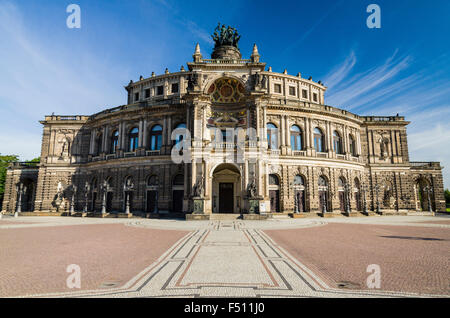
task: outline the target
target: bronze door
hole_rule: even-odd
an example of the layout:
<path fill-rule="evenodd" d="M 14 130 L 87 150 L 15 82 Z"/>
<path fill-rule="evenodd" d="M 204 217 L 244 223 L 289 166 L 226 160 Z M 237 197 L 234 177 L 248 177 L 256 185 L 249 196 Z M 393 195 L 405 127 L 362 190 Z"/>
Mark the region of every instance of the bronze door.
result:
<path fill-rule="evenodd" d="M 297 194 L 298 210 L 300 212 L 306 212 L 305 205 L 305 200 L 304 191 L 302 190 L 298 191 L 297 190 L 296 196 Z"/>
<path fill-rule="evenodd" d="M 146 211 L 147 213 L 151 213 L 155 212 L 156 205 L 157 191 L 152 190 L 148 190 L 150 191 L 147 191 L 147 202 Z"/>
<path fill-rule="evenodd" d="M 219 213 L 233 213 L 234 201 L 234 187 L 233 183 L 219 183 Z"/>
<path fill-rule="evenodd" d="M 112 210 L 112 206 L 113 192 L 107 192 L 106 201 L 106 212 L 111 212 Z"/>
<path fill-rule="evenodd" d="M 327 213 L 328 211 L 327 195 L 326 191 L 319 191 L 319 212 L 322 213 L 324 209 L 324 203 Z"/>
<path fill-rule="evenodd" d="M 183 201 L 184 191 L 182 190 L 174 190 L 173 193 L 173 212 L 182 212 L 183 210 Z"/>
<path fill-rule="evenodd" d="M 340 208 L 341 212 L 345 212 L 345 192 L 341 191 L 339 193 Z"/>
<path fill-rule="evenodd" d="M 271 213 L 272 212 L 280 212 L 279 195 L 279 190 L 269 190 L 270 204 Z"/>

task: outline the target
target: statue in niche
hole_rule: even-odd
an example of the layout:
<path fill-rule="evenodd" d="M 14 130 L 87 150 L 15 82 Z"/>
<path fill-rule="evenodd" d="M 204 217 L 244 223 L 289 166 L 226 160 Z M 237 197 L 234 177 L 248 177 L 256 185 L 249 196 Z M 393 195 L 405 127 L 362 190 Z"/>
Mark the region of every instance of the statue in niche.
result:
<path fill-rule="evenodd" d="M 266 76 L 261 74 L 259 72 L 255 74 L 254 74 L 253 78 L 254 84 L 254 89 L 266 89 Z"/>
<path fill-rule="evenodd" d="M 61 149 L 59 157 L 59 159 L 67 158 L 69 156 L 70 150 L 70 140 L 65 134 L 64 136 L 59 142 L 61 145 Z"/>
<path fill-rule="evenodd" d="M 64 208 L 64 189 L 63 185 L 61 181 L 59 181 L 57 185 L 57 192 L 55 196 L 53 201 L 53 205 L 56 207 L 58 212 L 59 212 L 61 208 Z"/>
<path fill-rule="evenodd" d="M 189 74 L 188 81 L 188 89 L 193 90 L 197 87 L 199 86 L 199 75 L 198 73 L 194 73 L 190 75 Z"/>
<path fill-rule="evenodd" d="M 383 159 L 387 158 L 388 156 L 388 145 L 389 141 L 385 138 L 381 137 L 380 138 L 378 141 L 379 144 L 380 142 L 380 158 Z"/>

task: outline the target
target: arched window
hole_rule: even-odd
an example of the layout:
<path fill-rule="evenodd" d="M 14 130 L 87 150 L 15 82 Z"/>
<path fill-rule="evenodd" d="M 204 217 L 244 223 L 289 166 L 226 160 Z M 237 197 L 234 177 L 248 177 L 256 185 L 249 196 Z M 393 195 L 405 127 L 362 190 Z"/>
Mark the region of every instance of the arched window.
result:
<path fill-rule="evenodd" d="M 150 150 L 160 150 L 162 143 L 162 126 L 160 125 L 156 125 L 152 127 L 152 128 L 149 135 L 149 140 Z"/>
<path fill-rule="evenodd" d="M 279 185 L 279 180 L 278 176 L 274 174 L 270 174 L 269 177 L 269 185 Z"/>
<path fill-rule="evenodd" d="M 320 175 L 318 182 L 319 187 L 327 187 L 328 185 L 328 183 L 325 177 L 321 176 Z"/>
<path fill-rule="evenodd" d="M 290 133 L 291 131 L 291 149 L 295 151 L 302 150 L 302 134 L 301 130 L 297 125 L 293 125 L 291 128 Z"/>
<path fill-rule="evenodd" d="M 118 146 L 119 137 L 119 133 L 116 129 L 112 134 L 111 139 L 110 149 L 110 153 L 113 154 L 115 153 Z"/>
<path fill-rule="evenodd" d="M 294 186 L 303 186 L 305 185 L 304 178 L 302 176 L 298 175 L 297 174 L 294 178 Z"/>
<path fill-rule="evenodd" d="M 323 152 L 325 151 L 324 146 L 325 142 L 324 141 L 324 136 L 322 132 L 319 128 L 315 128 L 314 131 L 314 147 L 317 153 L 318 152 Z"/>
<path fill-rule="evenodd" d="M 130 130 L 128 141 L 129 141 L 128 145 L 128 151 L 131 152 L 135 151 L 138 147 L 139 129 L 136 127 Z"/>
<path fill-rule="evenodd" d="M 336 131 L 334 131 L 333 134 L 333 148 L 336 154 L 342 154 L 342 140 L 340 134 Z"/>
<path fill-rule="evenodd" d="M 271 149 L 278 149 L 278 129 L 274 124 L 270 123 L 268 124 L 267 125 L 267 132 L 268 148 Z"/>
<path fill-rule="evenodd" d="M 158 177 L 155 175 L 149 177 L 147 182 L 147 186 L 157 186 L 159 183 Z"/>
<path fill-rule="evenodd" d="M 174 130 L 175 135 L 174 146 L 177 148 L 175 149 L 180 149 L 181 147 L 181 143 L 184 139 L 185 138 L 185 134 L 186 124 L 182 123 L 176 126 Z"/>
<path fill-rule="evenodd" d="M 349 135 L 349 141 L 350 151 L 351 155 L 355 157 L 357 156 L 356 149 L 356 142 L 353 136 L 351 135 Z"/>

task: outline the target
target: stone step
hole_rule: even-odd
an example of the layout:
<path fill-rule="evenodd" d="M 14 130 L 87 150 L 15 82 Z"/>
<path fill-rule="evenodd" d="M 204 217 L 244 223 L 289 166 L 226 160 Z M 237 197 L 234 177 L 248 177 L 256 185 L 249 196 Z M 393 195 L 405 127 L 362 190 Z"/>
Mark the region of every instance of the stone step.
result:
<path fill-rule="evenodd" d="M 241 218 L 241 214 L 227 213 L 212 213 L 210 216 L 210 220 L 235 220 Z"/>
<path fill-rule="evenodd" d="M 288 213 L 272 213 L 271 216 L 274 219 L 289 219 L 290 217 Z"/>

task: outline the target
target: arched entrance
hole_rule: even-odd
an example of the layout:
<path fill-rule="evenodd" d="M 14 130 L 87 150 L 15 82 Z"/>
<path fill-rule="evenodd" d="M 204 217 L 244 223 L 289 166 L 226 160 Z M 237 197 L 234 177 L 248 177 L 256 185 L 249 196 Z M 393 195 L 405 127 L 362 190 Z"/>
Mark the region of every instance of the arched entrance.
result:
<path fill-rule="evenodd" d="M 416 210 L 421 211 L 432 211 L 433 209 L 433 193 L 432 188 L 430 185 L 429 181 L 424 178 L 421 178 L 417 179 L 414 185 L 415 190 L 416 206 Z"/>
<path fill-rule="evenodd" d="M 269 190 L 270 204 L 270 208 L 271 212 L 280 212 L 280 182 L 278 176 L 274 174 L 270 174 L 269 177 Z"/>
<path fill-rule="evenodd" d="M 325 176 L 320 176 L 318 181 L 319 199 L 319 211 L 320 213 L 324 212 L 328 212 L 329 208 L 328 191 L 328 182 Z"/>
<path fill-rule="evenodd" d="M 146 193 L 146 212 L 149 213 L 157 213 L 158 211 L 158 194 L 159 180 L 157 176 L 153 175 L 148 178 L 147 182 Z"/>
<path fill-rule="evenodd" d="M 345 188 L 346 180 L 342 177 L 341 176 L 338 180 L 338 190 L 339 196 L 340 210 L 341 212 L 345 212 L 346 210 L 346 203 L 347 205 L 346 198 L 347 194 Z"/>
<path fill-rule="evenodd" d="M 357 212 L 358 211 L 362 211 L 361 194 L 361 186 L 358 178 L 355 178 L 354 181 L 354 194 L 356 205 Z"/>
<path fill-rule="evenodd" d="M 172 212 L 174 212 L 178 213 L 183 212 L 183 208 L 184 188 L 184 175 L 180 174 L 179 174 L 174 177 L 172 184 Z"/>
<path fill-rule="evenodd" d="M 296 175 L 294 178 L 294 196 L 295 194 L 294 203 L 294 212 L 297 212 L 297 211 L 295 211 L 295 203 L 296 201 L 298 212 L 303 213 L 301 212 L 308 212 L 306 211 L 305 200 L 305 179 L 300 175 Z"/>
<path fill-rule="evenodd" d="M 240 213 L 241 201 L 240 195 L 241 191 L 241 177 L 239 169 L 235 165 L 224 163 L 215 168 L 213 174 L 212 190 L 213 200 L 213 207 L 212 209 L 213 213 Z"/>

